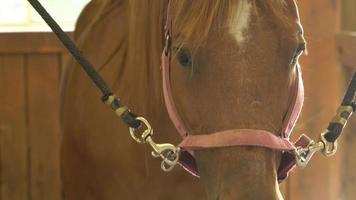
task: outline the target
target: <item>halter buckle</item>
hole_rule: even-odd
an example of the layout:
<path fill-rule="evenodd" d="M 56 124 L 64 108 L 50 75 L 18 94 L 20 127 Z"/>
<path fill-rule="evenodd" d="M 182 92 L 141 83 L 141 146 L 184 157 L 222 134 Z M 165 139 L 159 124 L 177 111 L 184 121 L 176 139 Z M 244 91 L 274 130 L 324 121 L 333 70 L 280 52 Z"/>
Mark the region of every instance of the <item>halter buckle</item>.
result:
<path fill-rule="evenodd" d="M 153 130 L 151 126 L 147 120 L 145 118 L 141 117 L 137 117 L 136 119 L 142 122 L 143 125 L 137 129 L 133 128 L 129 128 L 130 134 L 133 139 L 137 142 L 141 144 L 149 144 L 153 150 L 152 152 L 152 156 L 158 158 L 160 157 L 162 160 L 161 166 L 162 170 L 167 172 L 172 170 L 179 160 L 180 148 L 168 143 L 159 144 L 155 142 L 154 141 L 152 137 L 153 137 Z M 138 129 L 142 129 L 140 128 L 144 128 L 144 130 L 139 137 L 137 135 Z M 146 127 L 141 127 L 144 125 Z"/>
<path fill-rule="evenodd" d="M 171 46 L 171 37 L 169 32 L 167 30 L 167 33 L 165 34 L 165 38 L 164 53 L 166 57 L 167 55 L 168 57 L 169 53 Z"/>

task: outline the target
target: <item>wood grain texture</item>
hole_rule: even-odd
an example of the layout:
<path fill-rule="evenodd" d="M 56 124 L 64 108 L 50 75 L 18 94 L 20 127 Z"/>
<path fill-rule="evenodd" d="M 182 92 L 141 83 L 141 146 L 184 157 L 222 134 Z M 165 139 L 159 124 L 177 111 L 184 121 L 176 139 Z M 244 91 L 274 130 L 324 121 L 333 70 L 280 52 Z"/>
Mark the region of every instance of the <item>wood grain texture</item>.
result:
<path fill-rule="evenodd" d="M 59 127 L 59 89 L 61 72 L 68 56 L 67 52 L 58 41 L 52 33 L 1 33 L 0 38 L 0 157 L 0 200 L 57 200 L 62 199 L 60 180 L 59 157 L 60 132 Z"/>
<path fill-rule="evenodd" d="M 340 102 L 342 95 L 343 82 L 342 69 L 338 61 L 336 40 L 335 35 L 340 29 L 340 12 L 341 0 L 331 0 L 327 1 L 323 0 L 299 0 L 299 5 L 302 23 L 305 30 L 305 36 L 308 43 L 308 55 L 301 58 L 305 85 L 305 102 L 301 117 L 295 130 L 294 129 L 293 140 L 302 133 L 306 133 L 312 138 L 317 140 L 321 132 L 327 128 L 328 123 L 333 116 Z M 289 193 L 286 199 L 291 200 L 313 199 L 334 200 L 340 198 L 340 160 L 342 153 L 340 149 L 338 153 L 335 157 L 325 158 L 320 154 L 316 154 L 305 169 L 296 169 L 291 175 L 289 179 Z"/>
<path fill-rule="evenodd" d="M 355 16 L 356 1 L 352 0 L 342 0 L 342 29 L 345 31 L 356 31 L 356 14 Z"/>
<path fill-rule="evenodd" d="M 347 67 L 356 69 L 356 32 L 342 32 L 338 34 L 337 33 L 337 38 L 338 48 L 340 59 L 341 64 Z"/>
<path fill-rule="evenodd" d="M 31 147 L 30 155 L 31 161 L 30 165 L 31 173 L 31 199 L 42 200 L 57 200 L 61 199 L 59 160 L 60 133 L 58 116 L 59 116 L 59 62 L 58 54 L 28 54 L 28 60 L 28 86 L 29 96 L 28 100 L 29 108 L 29 144 Z"/>
<path fill-rule="evenodd" d="M 0 42 L 0 53 L 10 54 L 17 53 L 51 53 L 66 52 L 65 48 L 59 41 L 53 33 L 39 32 L 37 33 L 1 33 Z M 73 33 L 68 33 L 71 38 Z"/>
<path fill-rule="evenodd" d="M 0 55 L 0 138 L 0 200 L 26 200 L 28 196 L 28 178 L 29 174 L 28 164 L 27 129 L 26 100 L 24 64 L 24 57 L 21 55 L 8 55 L 6 56 Z"/>
<path fill-rule="evenodd" d="M 338 35 L 339 48 L 341 48 L 340 54 L 341 61 L 345 67 L 344 69 L 345 73 L 345 87 L 348 83 L 348 80 L 350 80 L 352 73 L 356 67 L 356 14 L 355 16 L 356 1 L 352 0 L 343 0 L 343 4 L 342 8 L 343 10 L 342 27 L 343 31 L 353 31 L 353 33 L 349 32 L 343 32 Z M 355 115 L 349 122 L 345 129 L 342 137 L 344 138 L 342 145 L 342 148 L 345 149 L 342 159 L 342 187 L 341 196 L 343 200 L 352 200 L 356 198 L 356 192 L 355 188 L 356 182 L 356 159 L 353 152 L 356 152 L 356 138 L 355 134 L 356 130 L 356 120 Z"/>
<path fill-rule="evenodd" d="M 341 192 L 341 200 L 352 200 L 356 199 L 356 191 L 355 187 L 356 183 L 356 174 L 355 170 L 356 166 L 356 160 L 355 156 L 356 148 L 356 138 L 355 134 L 356 130 L 356 119 L 355 114 L 349 121 L 343 133 L 342 138 L 342 142 L 339 147 L 343 149 L 342 159 L 341 178 L 342 183 Z M 346 78 L 345 78 L 348 82 L 351 78 L 352 72 L 355 69 L 345 70 L 345 71 L 350 72 L 345 74 Z M 348 84 L 346 81 L 344 85 Z"/>

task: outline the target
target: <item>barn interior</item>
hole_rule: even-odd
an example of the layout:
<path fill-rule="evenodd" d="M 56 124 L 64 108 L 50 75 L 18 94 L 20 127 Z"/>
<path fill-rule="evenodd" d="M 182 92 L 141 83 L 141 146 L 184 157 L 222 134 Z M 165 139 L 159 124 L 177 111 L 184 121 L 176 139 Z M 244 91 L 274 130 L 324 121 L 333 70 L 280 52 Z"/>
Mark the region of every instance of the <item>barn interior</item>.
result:
<path fill-rule="evenodd" d="M 67 51 L 39 17 L 31 12 L 25 13 L 32 8 L 25 0 L 11 0 L 12 4 L 0 0 L 0 200 L 63 200 L 60 171 L 61 126 L 60 121 L 60 91 L 62 76 L 71 57 Z M 306 39 L 308 43 L 308 53 L 300 59 L 303 70 L 306 97 L 302 114 L 293 132 L 292 141 L 296 140 L 301 133 L 306 133 L 312 138 L 318 138 L 321 132 L 325 129 L 338 107 L 351 77 L 356 68 L 356 0 L 299 0 L 298 4 Z M 356 150 L 356 118 L 351 118 L 339 142 L 339 149 L 335 156 L 327 158 L 318 154 L 313 157 L 307 168 L 295 170 L 286 181 L 281 184 L 281 189 L 285 200 L 317 199 L 332 200 L 351 200 L 356 198 L 355 186 L 356 182 L 356 158 L 354 154 Z M 63 0 L 50 2 L 41 1 L 53 13 L 68 34 L 72 37 L 76 19 L 89 0 L 76 1 Z"/>

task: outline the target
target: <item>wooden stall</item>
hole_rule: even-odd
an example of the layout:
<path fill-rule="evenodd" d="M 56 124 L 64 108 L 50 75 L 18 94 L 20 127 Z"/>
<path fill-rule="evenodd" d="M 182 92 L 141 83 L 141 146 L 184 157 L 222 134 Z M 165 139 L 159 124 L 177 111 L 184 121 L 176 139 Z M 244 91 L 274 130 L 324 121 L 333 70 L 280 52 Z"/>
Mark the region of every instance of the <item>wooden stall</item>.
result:
<path fill-rule="evenodd" d="M 52 33 L 17 33 L 1 34 L 0 36 L 0 200 L 58 200 L 62 199 L 60 180 L 59 157 L 60 134 L 59 117 L 59 83 L 61 72 L 67 55 Z"/>
<path fill-rule="evenodd" d="M 315 140 L 317 140 L 321 132 L 327 128 L 328 123 L 334 115 L 341 100 L 344 86 L 342 68 L 339 62 L 337 54 L 337 45 L 335 36 L 340 30 L 341 0 L 334 0 L 330 1 L 320 0 L 298 0 L 301 16 L 301 20 L 304 27 L 306 39 L 308 43 L 308 55 L 302 57 L 301 61 L 305 86 L 305 102 L 301 117 L 295 130 L 292 138 L 295 139 L 300 133 L 306 133 Z M 287 200 L 303 200 L 316 199 L 331 200 L 340 199 L 340 188 L 341 184 L 340 177 L 340 166 L 343 148 L 340 148 L 336 156 L 328 158 L 323 157 L 321 154 L 316 154 L 305 169 L 298 169 L 292 174 L 287 183 L 285 194 Z"/>
<path fill-rule="evenodd" d="M 356 16 L 355 12 L 356 6 L 356 1 L 352 0 L 343 0 L 342 6 L 343 10 L 342 15 L 342 27 L 343 31 L 348 31 L 338 34 L 338 38 L 340 55 L 340 59 L 344 66 L 344 71 L 346 79 L 348 79 L 352 73 L 352 71 L 356 70 Z M 356 198 L 356 192 L 355 188 L 356 182 L 356 158 L 353 153 L 356 152 L 356 120 L 355 115 L 349 123 L 345 131 L 344 135 L 345 139 L 342 145 L 344 151 L 342 159 L 341 178 L 342 182 L 341 195 L 342 199 L 348 200 Z"/>
<path fill-rule="evenodd" d="M 356 182 L 356 174 L 354 169 L 356 168 L 356 159 L 354 155 L 353 155 L 356 150 L 356 138 L 355 134 L 356 128 L 356 118 L 354 117 L 349 120 L 347 127 L 346 127 L 342 137 L 344 137 L 340 147 L 344 149 L 343 151 L 341 169 L 341 181 L 342 185 L 341 190 L 341 198 L 346 200 L 350 199 L 354 199 L 356 196 L 355 186 Z M 342 32 L 337 35 L 339 54 L 340 52 L 340 59 L 344 67 L 346 80 L 350 79 L 356 69 L 356 32 Z"/>

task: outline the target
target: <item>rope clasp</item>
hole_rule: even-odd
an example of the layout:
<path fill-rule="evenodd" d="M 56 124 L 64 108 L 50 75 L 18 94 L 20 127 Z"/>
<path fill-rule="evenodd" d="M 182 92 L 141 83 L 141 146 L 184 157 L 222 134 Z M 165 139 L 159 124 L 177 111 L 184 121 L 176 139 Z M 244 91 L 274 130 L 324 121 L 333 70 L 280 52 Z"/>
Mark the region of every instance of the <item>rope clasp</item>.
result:
<path fill-rule="evenodd" d="M 321 152 L 324 154 L 322 155 L 329 157 L 334 155 L 337 151 L 338 144 L 336 139 L 334 142 L 328 142 L 325 137 L 326 135 L 329 131 L 327 130 L 323 132 L 320 136 L 320 140 L 324 145 L 324 146 Z"/>
<path fill-rule="evenodd" d="M 336 114 L 330 123 L 328 129 L 321 133 L 320 137 L 318 142 L 311 141 L 308 146 L 304 148 L 302 147 L 297 147 L 295 150 L 295 155 L 296 165 L 304 169 L 314 154 L 319 151 L 325 156 L 329 157 L 334 155 L 336 153 L 338 145 L 337 142 L 337 137 L 340 135 L 348 120 L 352 114 L 354 109 L 353 106 L 340 106 L 337 111 Z"/>
<path fill-rule="evenodd" d="M 141 117 L 137 117 L 136 119 L 140 121 L 141 121 L 144 126 L 142 126 L 136 129 L 134 128 L 129 128 L 130 134 L 133 139 L 137 142 L 141 144 L 149 144 L 149 146 L 153 149 L 152 154 L 152 156 L 158 158 L 160 157 L 162 160 L 161 165 L 161 169 L 166 172 L 170 171 L 174 168 L 178 161 L 179 160 L 180 148 L 168 143 L 163 143 L 161 144 L 154 142 L 153 137 L 153 130 L 151 126 L 147 120 L 145 118 Z M 141 133 L 141 135 L 137 136 L 139 131 L 138 129 L 144 129 Z"/>
<path fill-rule="evenodd" d="M 320 141 L 318 142 L 317 143 L 312 140 L 307 147 L 303 148 L 304 147 L 297 147 L 295 151 L 295 155 L 296 165 L 301 168 L 305 168 L 315 153 L 322 150 L 324 147 L 324 143 Z"/>
<path fill-rule="evenodd" d="M 328 133 L 328 129 L 320 135 L 320 140 L 317 142 L 311 141 L 308 146 L 304 148 L 302 147 L 297 147 L 295 151 L 295 157 L 296 165 L 301 168 L 305 168 L 315 153 L 321 151 L 326 157 L 332 156 L 336 153 L 337 149 L 337 141 L 333 142 L 334 143 L 329 142 L 325 139 L 325 135 Z"/>

